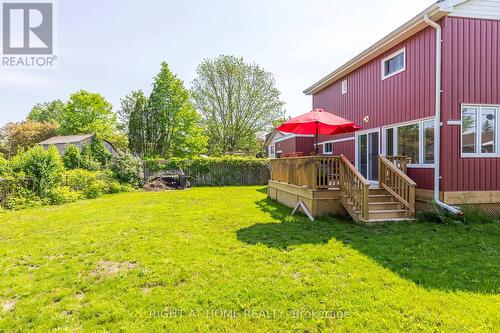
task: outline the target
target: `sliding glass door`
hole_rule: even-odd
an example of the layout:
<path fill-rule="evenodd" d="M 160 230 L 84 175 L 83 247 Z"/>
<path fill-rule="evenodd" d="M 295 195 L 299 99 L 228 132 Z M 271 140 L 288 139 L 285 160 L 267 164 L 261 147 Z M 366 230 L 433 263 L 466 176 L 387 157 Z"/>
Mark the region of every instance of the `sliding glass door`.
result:
<path fill-rule="evenodd" d="M 379 145 L 379 131 L 370 133 L 362 134 L 357 135 L 357 144 L 356 151 L 357 157 L 356 166 L 359 172 L 367 179 L 373 181 L 378 181 L 378 167 Z"/>

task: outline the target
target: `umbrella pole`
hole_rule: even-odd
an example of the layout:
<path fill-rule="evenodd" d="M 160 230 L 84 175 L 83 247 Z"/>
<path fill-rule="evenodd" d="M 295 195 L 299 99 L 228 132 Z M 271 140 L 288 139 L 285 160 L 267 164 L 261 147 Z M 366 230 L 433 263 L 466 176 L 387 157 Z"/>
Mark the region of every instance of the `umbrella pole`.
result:
<path fill-rule="evenodd" d="M 317 156 L 319 151 L 318 146 L 318 122 L 316 122 L 316 126 L 315 141 L 316 145 L 315 143 L 315 152 Z"/>

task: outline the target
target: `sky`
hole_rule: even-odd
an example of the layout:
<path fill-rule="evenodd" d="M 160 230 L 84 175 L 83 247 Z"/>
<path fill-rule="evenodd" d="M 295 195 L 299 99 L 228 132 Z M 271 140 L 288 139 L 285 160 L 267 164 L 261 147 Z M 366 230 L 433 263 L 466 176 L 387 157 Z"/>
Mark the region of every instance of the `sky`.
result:
<path fill-rule="evenodd" d="M 120 106 L 120 99 L 133 90 L 151 91 L 152 77 L 159 72 L 161 62 L 165 61 L 188 88 L 196 75 L 196 68 L 204 59 L 226 54 L 243 57 L 246 62 L 254 62 L 273 74 L 288 116 L 295 116 L 311 110 L 311 96 L 303 95 L 303 90 L 355 56 L 432 4 L 433 0 L 206 0 L 141 0 L 57 0 L 56 5 L 56 43 L 57 67 L 52 69 L 7 69 L 0 67 L 0 124 L 24 120 L 34 104 L 56 99 L 67 100 L 70 94 L 82 89 L 102 94 L 118 110 Z"/>

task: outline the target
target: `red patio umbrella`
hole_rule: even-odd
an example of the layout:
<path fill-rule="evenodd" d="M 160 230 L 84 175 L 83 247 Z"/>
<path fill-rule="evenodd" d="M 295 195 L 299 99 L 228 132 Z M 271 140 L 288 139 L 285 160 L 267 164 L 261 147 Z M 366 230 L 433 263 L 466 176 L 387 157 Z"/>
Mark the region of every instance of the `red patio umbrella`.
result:
<path fill-rule="evenodd" d="M 314 110 L 297 117 L 291 119 L 285 122 L 276 129 L 280 131 L 298 134 L 315 134 L 316 152 L 318 154 L 318 135 L 330 135 L 354 132 L 362 128 L 352 121 L 339 117 L 322 109 L 314 109 Z"/>

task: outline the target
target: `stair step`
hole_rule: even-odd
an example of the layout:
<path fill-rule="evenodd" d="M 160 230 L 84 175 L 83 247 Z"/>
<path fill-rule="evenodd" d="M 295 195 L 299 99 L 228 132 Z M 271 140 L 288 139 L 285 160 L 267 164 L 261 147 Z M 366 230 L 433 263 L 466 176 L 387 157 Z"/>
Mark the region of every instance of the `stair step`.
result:
<path fill-rule="evenodd" d="M 394 199 L 391 195 L 387 194 L 370 194 L 369 197 L 369 202 L 394 202 Z"/>
<path fill-rule="evenodd" d="M 375 220 L 394 219 L 401 219 L 408 218 L 408 212 L 407 210 L 399 209 L 389 209 L 387 210 L 373 210 L 369 211 L 369 220 Z M 359 211 L 354 211 L 356 214 L 361 215 Z"/>
<path fill-rule="evenodd" d="M 372 195 L 387 195 L 388 193 L 385 189 L 379 188 L 370 188 L 369 190 L 369 194 Z"/>
<path fill-rule="evenodd" d="M 396 210 L 400 209 L 400 204 L 397 202 L 392 202 L 389 201 L 385 202 L 370 202 L 369 205 L 369 211 L 382 210 Z"/>
<path fill-rule="evenodd" d="M 393 210 L 379 210 L 369 211 L 369 218 L 370 220 L 375 219 L 373 220 L 388 219 L 403 218 L 408 217 L 408 211 L 406 210 L 399 209 L 395 209 Z"/>

